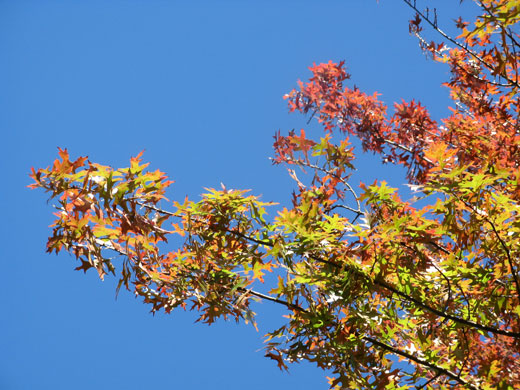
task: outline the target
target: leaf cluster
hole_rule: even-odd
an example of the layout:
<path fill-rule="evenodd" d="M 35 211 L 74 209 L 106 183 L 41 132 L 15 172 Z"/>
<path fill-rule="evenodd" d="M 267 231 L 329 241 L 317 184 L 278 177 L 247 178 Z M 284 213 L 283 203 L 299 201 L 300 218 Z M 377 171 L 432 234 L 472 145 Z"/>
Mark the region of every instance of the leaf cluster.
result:
<path fill-rule="evenodd" d="M 378 97 L 348 86 L 349 77 L 342 62 L 317 64 L 310 68 L 313 77 L 286 95 L 290 111 L 308 115 L 323 125 L 324 135 L 313 140 L 304 129 L 275 135 L 273 163 L 285 165 L 296 184 L 291 206 L 266 214 L 275 207 L 242 190 L 208 189 L 199 201 L 174 202 L 169 210 L 160 206 L 166 202 L 165 191 L 172 182 L 160 171 L 147 171 L 139 156 L 132 158 L 128 168 L 116 169 L 93 163 L 82 157 L 72 161 L 65 149 L 51 167 L 32 171 L 33 188 L 44 188 L 57 202 L 56 220 L 47 246 L 48 252 L 68 251 L 81 261 L 80 270 L 96 269 L 100 277 L 120 271 L 119 285 L 133 291 L 155 310 L 170 312 L 177 307 L 197 310 L 200 321 L 210 324 L 220 318 L 255 323 L 254 300 L 266 300 L 286 307 L 285 325 L 265 335 L 266 354 L 283 370 L 291 363 L 306 360 L 329 372 L 331 388 L 401 389 L 520 389 L 520 100 L 518 96 L 519 33 L 515 32 L 520 16 L 518 1 L 478 0 L 481 13 L 472 24 L 460 18 L 454 22 L 461 35 L 452 38 L 438 27 L 436 10 L 421 10 L 415 1 L 403 0 L 417 12 L 409 27 L 426 53 L 449 66 L 451 79 L 446 83 L 454 103 L 449 117 L 435 121 L 424 106 L 415 101 L 396 103 L 392 115 Z M 356 161 L 349 137 L 360 138 L 364 150 L 379 154 L 384 162 L 403 165 L 414 197 L 406 200 L 383 180 L 355 188 L 348 182 Z M 444 42 L 427 42 L 424 27 L 443 36 Z M 168 237 L 180 243 L 175 250 L 165 249 Z"/>

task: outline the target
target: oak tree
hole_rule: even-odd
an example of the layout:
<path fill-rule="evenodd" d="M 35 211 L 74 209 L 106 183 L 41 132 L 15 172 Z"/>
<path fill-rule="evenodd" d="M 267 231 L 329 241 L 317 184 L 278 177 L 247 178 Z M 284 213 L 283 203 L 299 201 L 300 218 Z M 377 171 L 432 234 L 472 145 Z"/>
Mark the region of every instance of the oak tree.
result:
<path fill-rule="evenodd" d="M 62 149 L 51 167 L 32 171 L 33 187 L 47 190 L 57 203 L 56 219 L 47 246 L 48 252 L 70 251 L 80 262 L 77 270 L 96 270 L 101 279 L 108 274 L 119 274 L 119 286 L 133 291 L 155 310 L 170 312 L 177 308 L 197 310 L 200 321 L 210 324 L 221 318 L 255 323 L 254 300 L 266 300 L 286 307 L 285 325 L 265 335 L 265 354 L 285 370 L 291 362 L 307 360 L 328 371 L 330 388 L 403 389 L 520 389 L 520 109 L 518 68 L 520 63 L 520 3 L 516 0 L 477 0 L 480 12 L 476 20 L 455 20 L 460 36 L 451 36 L 438 27 L 436 10 L 424 10 L 412 0 L 403 0 L 416 13 L 409 26 L 425 53 L 450 68 L 450 79 L 445 83 L 453 100 L 450 116 L 436 121 L 417 100 L 395 103 L 392 114 L 378 97 L 351 86 L 343 63 L 332 62 L 311 66 L 312 77 L 285 96 L 290 110 L 308 115 L 323 125 L 323 136 L 312 140 L 304 130 L 275 135 L 273 163 L 286 165 L 297 184 L 290 208 L 278 208 L 243 190 L 209 189 L 199 201 L 186 200 L 168 203 L 164 193 L 171 182 L 162 171 L 148 171 L 141 155 L 131 159 L 129 167 L 116 169 L 81 158 L 73 159 Z M 359 139 L 364 150 L 380 155 L 385 163 L 403 165 L 414 197 L 407 200 L 383 180 L 356 188 L 348 182 L 356 163 L 350 136 Z M 174 250 L 164 250 L 167 239 L 176 235 L 184 243 Z M 426 40 L 424 28 L 441 35 L 441 42 Z"/>

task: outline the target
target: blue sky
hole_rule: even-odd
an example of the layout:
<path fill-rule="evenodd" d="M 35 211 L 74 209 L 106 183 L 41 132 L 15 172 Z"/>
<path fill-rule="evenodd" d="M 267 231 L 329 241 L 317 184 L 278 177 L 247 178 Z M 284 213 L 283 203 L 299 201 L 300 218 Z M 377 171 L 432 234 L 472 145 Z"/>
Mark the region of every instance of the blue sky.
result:
<path fill-rule="evenodd" d="M 283 95 L 308 76 L 311 63 L 345 60 L 353 83 L 368 93 L 378 91 L 389 105 L 401 99 L 419 98 L 437 119 L 447 113 L 448 93 L 439 84 L 447 79 L 447 69 L 426 59 L 408 32 L 407 21 L 413 14 L 402 1 L 388 0 L 263 1 L 161 1 L 157 0 L 99 1 L 0 1 L 0 128 L 4 147 L 0 157 L 2 175 L 0 197 L 5 215 L 0 226 L 2 278 L 0 289 L 0 390 L 50 389 L 190 389 L 278 389 L 299 388 L 328 389 L 322 371 L 310 365 L 293 365 L 289 374 L 282 373 L 261 353 L 263 332 L 281 322 L 279 309 L 268 303 L 259 304 L 260 333 L 247 326 L 224 322 L 210 327 L 194 323 L 195 313 L 185 312 L 151 316 L 148 308 L 126 291 L 115 301 L 115 280 L 99 281 L 94 272 L 86 274 L 72 271 L 77 265 L 69 255 L 47 256 L 45 245 L 53 215 L 45 193 L 27 190 L 29 168 L 47 166 L 57 157 L 57 146 L 68 148 L 73 157 L 88 155 L 92 161 L 117 167 L 126 166 L 130 157 L 142 150 L 152 169 L 162 169 L 175 180 L 169 199 L 196 198 L 207 187 L 249 188 L 265 200 L 287 204 L 293 185 L 284 168 L 270 164 L 274 132 L 307 127 L 305 117 L 288 113 Z M 360 156 L 354 184 L 379 177 L 398 187 L 405 182 L 401 168 L 382 166 L 376 156 Z M 438 21 L 448 23 L 459 12 L 451 0 L 434 2 L 446 13 L 440 13 Z"/>

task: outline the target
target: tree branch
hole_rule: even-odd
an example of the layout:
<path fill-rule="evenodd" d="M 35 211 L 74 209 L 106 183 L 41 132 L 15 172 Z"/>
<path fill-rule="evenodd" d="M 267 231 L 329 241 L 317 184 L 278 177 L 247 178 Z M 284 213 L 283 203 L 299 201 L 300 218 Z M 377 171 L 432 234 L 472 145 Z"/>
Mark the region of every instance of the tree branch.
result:
<path fill-rule="evenodd" d="M 512 43 L 512 47 L 516 46 L 520 46 L 520 43 L 515 39 L 513 34 L 511 33 L 507 27 L 504 27 L 502 23 L 501 23 L 495 18 L 495 23 L 501 27 L 504 31 L 507 36 L 511 39 Z M 491 11 L 481 0 L 474 0 L 478 5 L 486 11 L 489 16 L 493 18 L 495 17 Z"/>
<path fill-rule="evenodd" d="M 476 53 L 460 43 L 456 40 L 448 35 L 438 27 L 437 23 L 433 22 L 417 8 L 415 2 L 413 4 L 411 0 L 403 0 L 406 4 L 416 12 L 436 31 L 446 39 L 463 50 L 469 54 L 491 71 L 495 68 Z M 506 75 L 499 75 L 503 78 L 516 87 L 520 87 L 520 85 L 515 81 L 511 79 Z"/>
<path fill-rule="evenodd" d="M 261 293 L 252 290 L 239 287 L 237 290 L 243 292 L 243 293 L 252 295 L 257 297 L 263 299 L 280 304 L 284 305 L 290 309 L 298 311 L 307 313 L 308 311 L 303 308 L 299 306 L 277 298 Z"/>
<path fill-rule="evenodd" d="M 472 321 L 457 317 L 443 312 L 428 305 L 413 297 L 406 294 L 382 280 L 374 279 L 373 283 L 390 291 L 408 301 L 412 302 L 422 309 L 423 309 L 439 316 L 453 321 L 460 324 L 464 325 L 487 332 L 514 338 L 520 338 L 520 332 L 513 332 L 495 328 L 479 324 Z"/>
<path fill-rule="evenodd" d="M 454 316 L 432 307 L 417 299 L 397 289 L 383 280 L 377 278 L 373 279 L 356 269 L 351 268 L 351 271 L 357 275 L 368 280 L 376 285 L 381 287 L 397 295 L 407 301 L 415 304 L 422 309 L 446 319 L 451 320 L 457 323 L 483 331 L 514 338 L 520 338 L 520 332 L 513 332 L 479 324 L 475 322 Z M 236 231 L 231 230 L 227 230 L 228 232 L 262 245 L 271 247 L 275 246 L 271 242 L 255 239 Z M 314 255 L 310 254 L 309 257 L 316 261 L 330 265 L 336 268 L 342 268 L 341 265 L 332 261 L 326 260 Z"/>
<path fill-rule="evenodd" d="M 152 205 L 147 204 L 137 201 L 136 203 L 141 206 L 155 211 L 162 214 L 171 216 L 175 217 L 179 217 L 179 216 L 172 212 L 168 211 L 165 210 Z"/>
<path fill-rule="evenodd" d="M 428 361 L 417 357 L 409 353 L 379 341 L 371 336 L 362 336 L 362 339 L 384 350 L 407 359 L 420 365 L 432 369 L 437 373 L 436 377 L 443 375 L 467 387 L 472 390 L 478 390 L 479 388 L 473 385 L 456 374 L 447 369 L 446 369 Z M 269 301 L 284 305 L 290 309 L 299 311 L 304 313 L 308 313 L 308 311 L 301 307 L 279 299 L 267 295 L 243 288 L 239 288 L 240 291 Z"/>
<path fill-rule="evenodd" d="M 430 368 L 439 374 L 444 375 L 457 382 L 463 385 L 472 390 L 476 390 L 480 389 L 469 382 L 461 378 L 456 374 L 449 370 L 436 365 L 425 360 L 417 357 L 411 354 L 381 342 L 369 336 L 363 336 L 363 340 L 364 339 L 381 348 L 385 350 L 395 354 L 406 358 L 409 360 L 426 367 Z"/>
<path fill-rule="evenodd" d="M 373 283 L 397 295 L 407 301 L 415 304 L 422 309 L 446 319 L 451 320 L 457 323 L 483 331 L 495 334 L 520 339 L 520 332 L 513 332 L 484 325 L 449 314 L 430 306 L 423 302 L 399 290 L 381 279 L 373 279 L 357 270 L 351 269 L 354 273 L 363 278 L 369 279 Z M 269 241 L 255 239 L 235 230 L 226 229 L 227 232 L 264 246 L 273 247 L 273 243 Z M 314 255 L 308 256 L 316 261 L 330 265 L 336 268 L 341 268 L 341 265 L 332 261 L 326 260 Z M 175 214 L 150 205 L 142 204 L 143 206 L 165 214 L 175 216 Z M 515 271 L 513 271 L 518 293 L 520 297 L 520 283 Z M 507 250 L 509 264 L 512 266 L 512 260 Z M 503 246 L 503 241 L 499 238 Z"/>
<path fill-rule="evenodd" d="M 520 301 L 520 282 L 518 278 L 518 276 L 514 267 L 513 261 L 511 257 L 510 251 L 506 244 L 498 232 L 493 222 L 487 218 L 486 219 L 487 221 L 491 226 L 493 230 L 495 235 L 499 241 L 506 254 L 508 262 L 515 285 L 517 293 L 518 298 Z"/>
<path fill-rule="evenodd" d="M 494 224 L 487 215 L 482 215 L 482 213 L 466 201 L 455 195 L 458 200 L 462 202 L 476 214 L 482 216 L 484 221 L 490 224 L 495 235 L 499 241 L 500 244 L 506 253 L 507 260 L 509 265 L 514 282 L 517 294 L 518 299 L 520 300 L 520 281 L 517 274 L 516 270 L 515 270 L 513 261 L 511 257 L 510 251 L 506 244 L 503 240 L 499 233 Z"/>
<path fill-rule="evenodd" d="M 305 166 L 322 172 L 335 177 L 345 185 L 350 193 L 352 194 L 357 204 L 358 209 L 356 210 L 352 208 L 347 208 L 350 210 L 359 214 L 363 213 L 361 210 L 361 205 L 358 199 L 358 195 L 349 183 L 340 176 L 336 174 L 317 165 L 294 159 L 290 158 L 286 160 L 294 163 L 298 165 Z"/>

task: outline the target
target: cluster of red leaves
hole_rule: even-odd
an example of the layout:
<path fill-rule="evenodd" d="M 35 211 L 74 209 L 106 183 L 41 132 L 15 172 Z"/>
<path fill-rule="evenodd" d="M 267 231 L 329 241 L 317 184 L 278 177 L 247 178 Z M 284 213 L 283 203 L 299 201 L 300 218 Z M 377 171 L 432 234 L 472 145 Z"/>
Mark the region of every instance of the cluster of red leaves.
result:
<path fill-rule="evenodd" d="M 334 129 L 352 134 L 360 139 L 365 150 L 383 154 L 385 162 L 398 162 L 408 167 L 408 179 L 415 183 L 424 183 L 431 169 L 441 162 L 434 159 L 438 148 L 444 148 L 449 156 L 451 150 L 456 152 L 457 164 L 491 164 L 501 168 L 517 168 L 519 151 L 515 116 L 520 111 L 519 102 L 503 97 L 497 102 L 492 100 L 492 95 L 497 93 L 494 87 L 467 69 L 468 58 L 457 49 L 451 55 L 453 80 L 448 84 L 455 99 L 461 99 L 471 115 L 462 110 L 454 110 L 451 116 L 443 120 L 442 127 L 435 122 L 422 105 L 414 101 L 395 104 L 395 112 L 389 119 L 386 114 L 387 107 L 374 96 L 369 96 L 356 89 L 350 89 L 343 84 L 348 77 L 341 63 L 320 64 L 310 68 L 313 74 L 308 84 L 300 83 L 300 89 L 291 91 L 288 95 L 290 110 L 315 115 L 327 131 L 331 133 Z M 277 153 L 276 162 L 291 162 L 291 151 L 309 149 L 313 144 L 312 140 L 305 139 L 305 133 L 298 137 L 291 134 L 285 137 L 277 136 L 274 147 Z"/>

